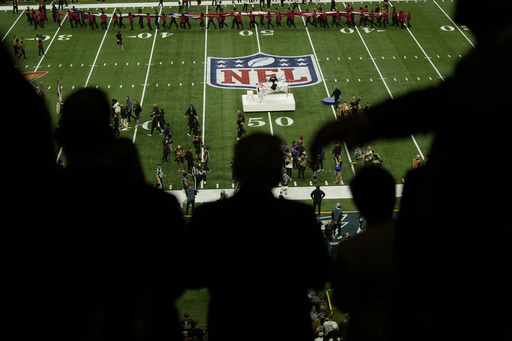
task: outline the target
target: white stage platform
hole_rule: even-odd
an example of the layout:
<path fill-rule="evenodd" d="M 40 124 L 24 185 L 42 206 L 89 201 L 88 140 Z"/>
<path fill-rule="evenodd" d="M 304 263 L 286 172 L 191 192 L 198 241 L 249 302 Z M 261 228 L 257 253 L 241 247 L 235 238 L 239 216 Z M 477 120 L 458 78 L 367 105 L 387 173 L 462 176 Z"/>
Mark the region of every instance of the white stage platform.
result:
<path fill-rule="evenodd" d="M 262 112 L 285 111 L 295 111 L 295 101 L 294 97 L 292 93 L 287 94 L 283 93 L 279 93 L 277 94 L 271 94 L 264 96 L 264 98 L 260 103 L 260 97 L 256 94 L 252 95 L 253 100 L 248 100 L 248 96 L 251 98 L 250 95 L 246 95 L 242 95 L 243 109 L 244 112 Z"/>

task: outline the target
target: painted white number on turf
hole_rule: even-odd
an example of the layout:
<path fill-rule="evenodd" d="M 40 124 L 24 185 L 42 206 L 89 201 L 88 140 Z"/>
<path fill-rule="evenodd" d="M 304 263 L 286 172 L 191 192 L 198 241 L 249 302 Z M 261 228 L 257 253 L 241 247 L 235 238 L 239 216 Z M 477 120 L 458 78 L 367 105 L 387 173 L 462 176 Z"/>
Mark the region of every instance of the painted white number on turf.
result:
<path fill-rule="evenodd" d="M 62 41 L 71 40 L 69 39 L 73 36 L 69 34 L 62 34 L 64 35 L 59 35 L 57 39 Z"/>
<path fill-rule="evenodd" d="M 346 34 L 351 34 L 355 32 L 355 30 L 351 28 L 342 28 L 341 27 L 340 32 Z M 365 33 L 370 33 L 376 29 L 372 28 L 364 27 L 360 29 Z"/>
<path fill-rule="evenodd" d="M 440 27 L 443 31 L 445 31 L 450 32 L 455 30 L 456 29 L 452 26 L 448 25 L 444 25 Z M 465 25 L 461 25 L 460 28 L 466 31 L 471 31 L 469 27 Z"/>
<path fill-rule="evenodd" d="M 275 121 L 277 125 L 282 126 L 289 126 L 293 124 L 294 123 L 293 119 L 292 119 L 288 117 L 280 117 L 275 120 Z"/>
<path fill-rule="evenodd" d="M 166 32 L 162 32 L 161 34 L 162 38 L 166 38 L 171 36 L 174 34 L 172 33 Z"/>
<path fill-rule="evenodd" d="M 153 36 L 151 35 L 153 34 L 145 32 L 143 33 L 138 34 L 138 37 L 142 39 L 147 39 Z"/>
<path fill-rule="evenodd" d="M 253 127 L 257 127 L 265 125 L 265 121 L 264 123 L 263 118 L 249 118 L 249 121 L 248 126 Z"/>
<path fill-rule="evenodd" d="M 294 123 L 293 119 L 292 119 L 288 117 L 280 117 L 275 120 L 276 125 L 283 126 L 283 127 L 290 126 Z M 248 126 L 253 127 L 260 127 L 266 124 L 266 123 L 263 118 L 259 117 L 257 118 L 249 118 L 249 121 Z"/>
<path fill-rule="evenodd" d="M 274 30 L 262 30 L 261 33 L 262 35 L 267 36 L 272 36 L 274 34 Z"/>
<path fill-rule="evenodd" d="M 452 26 L 446 25 L 442 26 L 441 25 L 441 29 L 444 31 L 451 32 L 449 31 L 453 31 L 456 29 Z"/>
<path fill-rule="evenodd" d="M 146 130 L 150 130 L 149 123 L 150 125 L 151 121 L 147 121 L 142 124 L 142 128 Z"/>
<path fill-rule="evenodd" d="M 253 32 L 248 30 L 243 30 L 238 33 L 242 36 L 249 36 L 253 35 Z"/>

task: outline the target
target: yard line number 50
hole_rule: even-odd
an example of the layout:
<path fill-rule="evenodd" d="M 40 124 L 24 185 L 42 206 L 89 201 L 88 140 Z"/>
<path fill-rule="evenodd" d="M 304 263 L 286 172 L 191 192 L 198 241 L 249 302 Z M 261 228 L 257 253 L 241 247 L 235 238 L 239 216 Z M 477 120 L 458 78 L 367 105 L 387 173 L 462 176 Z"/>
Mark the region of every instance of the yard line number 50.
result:
<path fill-rule="evenodd" d="M 260 127 L 265 125 L 266 123 L 263 117 L 251 117 L 253 118 L 249 118 L 248 125 L 248 126 L 253 127 Z M 275 123 L 280 126 L 286 127 L 287 126 L 291 126 L 294 122 L 292 118 L 286 117 L 280 117 L 275 119 Z"/>

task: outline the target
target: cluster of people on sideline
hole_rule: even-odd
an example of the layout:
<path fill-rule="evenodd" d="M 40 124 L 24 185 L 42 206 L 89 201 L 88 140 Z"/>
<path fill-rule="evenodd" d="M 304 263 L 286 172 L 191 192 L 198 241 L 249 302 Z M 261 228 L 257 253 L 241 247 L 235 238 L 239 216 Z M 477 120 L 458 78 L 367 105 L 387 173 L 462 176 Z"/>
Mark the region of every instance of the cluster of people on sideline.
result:
<path fill-rule="evenodd" d="M 185 312 L 182 319 L 179 322 L 179 324 L 183 338 L 183 341 L 208 341 L 208 329 L 200 328 L 198 322 L 189 316 L 191 315 L 187 312 Z"/>
<path fill-rule="evenodd" d="M 300 135 L 298 139 L 292 141 L 290 146 L 285 141 L 281 147 L 282 155 L 282 162 L 283 172 L 281 182 L 281 194 L 286 196 L 289 184 L 294 180 L 306 181 L 306 174 L 311 174 L 311 184 L 318 185 L 318 173 L 324 171 L 324 166 L 333 170 L 333 179 L 332 184 L 344 185 L 342 174 L 343 166 L 343 148 L 336 140 L 330 151 L 330 156 L 327 155 L 323 147 L 315 154 L 311 156 L 304 145 L 304 136 Z M 363 166 L 382 165 L 384 161 L 379 153 L 370 146 L 365 147 L 361 145 L 353 149 L 351 165 L 361 165 Z M 417 159 L 414 164 L 419 164 Z"/>
<path fill-rule="evenodd" d="M 305 180 L 305 175 L 308 168 L 311 170 L 312 178 L 312 183 L 316 185 L 318 173 L 324 170 L 324 165 L 325 153 L 323 150 L 315 156 L 308 156 L 306 148 L 304 144 L 304 135 L 300 135 L 297 140 L 293 140 L 290 146 L 285 142 L 281 145 L 282 161 L 282 166 L 284 171 L 281 182 L 281 193 L 286 195 L 287 193 L 288 184 L 295 179 L 303 181 Z M 294 176 L 294 170 L 296 170 L 297 177 Z M 337 167 L 334 160 L 335 168 Z"/>
<path fill-rule="evenodd" d="M 335 0 L 330 1 L 330 10 L 322 9 L 322 4 L 318 4 L 313 10 L 307 9 L 303 11 L 298 10 L 299 2 L 293 1 L 286 11 L 281 12 L 277 7 L 272 10 L 270 1 L 260 1 L 259 10 L 255 8 L 252 0 L 244 0 L 241 12 L 233 3 L 233 10 L 225 11 L 221 0 L 213 0 L 211 7 L 215 6 L 214 12 L 202 13 L 189 13 L 189 1 L 178 1 L 178 9 L 176 13 L 171 8 L 167 14 L 156 8 L 144 12 L 139 8 L 134 14 L 130 11 L 123 13 L 120 8 L 108 15 L 102 8 L 97 12 L 73 7 L 61 12 L 68 4 L 61 1 L 57 4 L 52 3 L 51 14 L 53 19 L 60 27 L 63 16 L 67 16 L 72 28 L 84 28 L 89 27 L 93 30 L 99 28 L 96 18 L 100 19 L 102 29 L 107 29 L 108 18 L 112 18 L 112 26 L 119 29 L 126 28 L 134 29 L 134 22 L 141 29 L 170 29 L 174 27 L 179 30 L 192 28 L 190 20 L 197 20 L 201 29 L 208 29 L 212 24 L 215 29 L 222 30 L 225 26 L 244 30 L 244 17 L 248 18 L 248 29 L 257 27 L 264 28 L 282 28 L 282 21 L 285 20 L 287 27 L 297 28 L 295 21 L 296 16 L 305 18 L 305 27 L 310 25 L 314 28 L 343 27 L 344 23 L 348 27 L 362 26 L 367 27 L 385 27 L 389 26 L 405 28 L 411 26 L 411 13 L 390 6 L 387 0 L 381 5 L 377 4 L 372 10 L 367 5 L 356 8 L 347 3 L 340 11 Z M 48 22 L 46 4 L 41 4 L 36 11 L 28 6 L 26 10 L 27 22 L 36 27 L 44 28 L 44 24 Z M 232 16 L 231 27 L 225 20 Z M 285 7 L 285 1 L 281 0 L 281 7 Z M 198 1 L 198 10 L 200 10 L 200 1 Z M 164 7 L 161 2 L 158 7 Z M 329 16 L 332 20 L 329 26 Z"/>
<path fill-rule="evenodd" d="M 314 293 L 314 292 L 308 295 L 312 304 L 310 314 L 312 325 L 313 334 L 312 339 L 313 341 L 346 340 L 350 317 L 350 313 L 343 314 L 343 320 L 336 322 L 330 308 L 328 308 L 328 301 L 325 292 Z"/>

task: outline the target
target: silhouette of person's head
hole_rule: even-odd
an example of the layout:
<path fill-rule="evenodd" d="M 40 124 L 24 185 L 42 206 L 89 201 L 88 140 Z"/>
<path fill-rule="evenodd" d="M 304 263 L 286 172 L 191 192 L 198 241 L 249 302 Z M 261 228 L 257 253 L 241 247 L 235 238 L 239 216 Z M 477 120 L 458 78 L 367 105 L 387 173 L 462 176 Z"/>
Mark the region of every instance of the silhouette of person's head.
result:
<path fill-rule="evenodd" d="M 478 38 L 479 39 L 499 30 L 512 22 L 510 16 L 504 16 L 499 20 L 494 20 L 492 25 L 484 20 L 479 20 L 478 15 L 478 11 L 483 9 L 482 6 L 489 9 L 493 9 L 497 11 L 504 10 L 506 9 L 509 3 L 507 0 L 488 0 L 484 2 L 477 0 L 459 0 L 456 2 L 455 21 L 462 24 L 468 25 Z"/>
<path fill-rule="evenodd" d="M 353 179 L 350 184 L 350 189 L 355 203 L 363 216 L 368 220 L 369 224 L 381 223 L 392 219 L 392 214 L 396 199 L 396 188 L 395 181 L 388 171 L 381 167 L 375 166 L 368 166 L 360 170 Z"/>
<path fill-rule="evenodd" d="M 145 180 L 143 170 L 142 168 L 138 151 L 134 143 L 129 138 L 118 138 L 114 140 L 111 151 L 111 157 L 115 175 L 132 184 L 144 184 Z"/>
<path fill-rule="evenodd" d="M 241 187 L 258 187 L 266 189 L 270 189 L 278 184 L 282 176 L 281 172 L 282 160 L 281 147 L 282 141 L 277 137 L 263 133 L 254 133 L 242 139 L 236 144 L 234 154 L 234 165 L 233 170 L 235 178 L 239 181 Z"/>
<path fill-rule="evenodd" d="M 68 158 L 68 162 L 71 163 L 79 159 L 98 159 L 102 158 L 113 141 L 114 137 L 110 124 L 110 105 L 105 93 L 97 89 L 86 88 L 77 91 L 70 95 L 65 101 L 60 126 L 56 132 L 56 138 L 63 148 Z"/>

